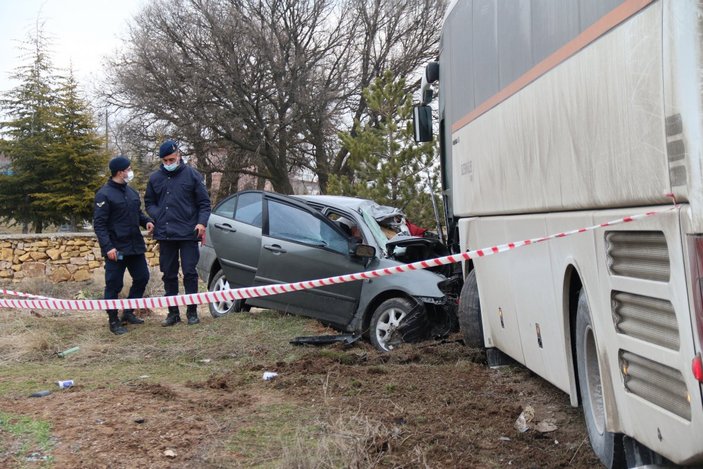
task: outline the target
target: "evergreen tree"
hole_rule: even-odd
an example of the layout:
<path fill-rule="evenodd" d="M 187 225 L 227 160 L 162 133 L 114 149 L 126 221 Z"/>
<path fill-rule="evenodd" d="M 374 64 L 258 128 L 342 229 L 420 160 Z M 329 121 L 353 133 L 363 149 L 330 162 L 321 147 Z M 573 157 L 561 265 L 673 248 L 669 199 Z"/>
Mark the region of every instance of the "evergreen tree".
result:
<path fill-rule="evenodd" d="M 55 141 L 54 129 L 56 125 L 56 94 L 53 87 L 55 79 L 50 59 L 46 51 L 45 39 L 38 31 L 36 36 L 30 38 L 28 43 L 31 47 L 32 60 L 30 64 L 19 67 L 12 77 L 20 81 L 20 85 L 13 89 L 0 101 L 4 113 L 10 119 L 0 123 L 5 138 L 0 142 L 0 151 L 10 158 L 14 175 L 0 177 L 0 217 L 23 225 L 23 231 L 27 233 L 30 223 L 36 232 L 41 232 L 46 221 L 52 218 L 52 214 L 43 210 L 32 195 L 43 190 L 42 180 L 49 174 L 48 169 L 42 166 L 41 161 L 45 159 Z"/>
<path fill-rule="evenodd" d="M 428 229 L 435 229 L 435 221 L 429 189 L 435 191 L 437 187 L 436 177 L 429 178 L 435 163 L 434 157 L 436 150 L 432 143 L 417 145 L 413 139 L 412 116 L 412 98 L 406 91 L 405 79 L 396 79 L 390 71 L 377 78 L 371 86 L 363 91 L 363 97 L 367 100 L 370 113 L 368 120 L 363 123 L 356 122 L 353 131 L 339 135 L 350 156 L 351 177 L 331 175 L 327 193 L 359 197 L 373 200 L 380 204 L 399 208 L 405 212 L 409 220 Z"/>
<path fill-rule="evenodd" d="M 40 211 L 54 213 L 53 221 L 63 222 L 68 221 L 74 230 L 78 221 L 92 218 L 92 202 L 96 191 L 104 181 L 108 157 L 103 148 L 104 141 L 97 133 L 93 116 L 88 106 L 79 95 L 78 85 L 71 70 L 66 78 L 61 79 L 56 110 L 55 142 L 49 151 L 41 156 L 41 164 L 49 170 L 49 175 L 43 182 L 43 191 L 32 194 Z"/>
<path fill-rule="evenodd" d="M 0 151 L 10 158 L 13 175 L 0 175 L 0 219 L 20 224 L 27 233 L 31 224 L 38 234 L 49 224 L 71 223 L 75 227 L 76 222 L 92 215 L 92 199 L 97 188 L 102 181 L 100 177 L 105 169 L 107 156 L 102 149 L 102 142 L 94 130 L 95 126 L 87 105 L 79 96 L 77 84 L 71 72 L 68 77 L 59 77 L 53 69 L 41 31 L 37 31 L 36 35 L 29 39 L 31 63 L 19 67 L 13 77 L 21 83 L 6 94 L 0 102 L 2 113 L 8 119 L 0 123 L 3 137 L 0 141 Z"/>

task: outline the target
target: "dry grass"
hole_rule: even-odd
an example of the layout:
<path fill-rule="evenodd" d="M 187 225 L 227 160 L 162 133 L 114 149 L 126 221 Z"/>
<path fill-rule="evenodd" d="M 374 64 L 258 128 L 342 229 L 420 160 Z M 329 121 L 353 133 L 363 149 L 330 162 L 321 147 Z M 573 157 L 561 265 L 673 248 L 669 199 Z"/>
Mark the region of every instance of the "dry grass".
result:
<path fill-rule="evenodd" d="M 166 311 L 155 311 L 143 326 L 128 326 L 129 333 L 119 337 L 109 333 L 105 312 L 52 312 L 39 317 L 27 311 L 0 310 L 0 411 L 51 423 L 57 467 L 112 467 L 117 460 L 125 467 L 259 467 L 263 468 L 480 467 L 530 467 L 538 457 L 550 459 L 541 467 L 593 467 L 593 458 L 581 450 L 572 465 L 570 461 L 585 435 L 576 410 L 569 408 L 568 397 L 523 373 L 493 372 L 477 364 L 468 350 L 453 341 L 442 344 L 420 344 L 399 348 L 391 354 L 380 354 L 364 341 L 351 346 L 299 347 L 288 344 L 292 337 L 333 333 L 313 320 L 259 310 L 213 319 L 203 304 L 200 325 L 163 328 L 159 323 Z M 549 438 L 513 435 L 513 424 L 524 401 L 544 411 L 559 404 L 559 447 Z M 100 283 L 48 285 L 54 296 L 70 297 L 81 289 L 88 296 L 100 297 Z M 19 439 L 0 429 L 0 467 L 25 467 L 8 463 Z M 57 391 L 56 380 L 73 379 L 76 384 L 72 390 Z M 26 397 L 39 390 L 54 390 L 51 397 L 37 400 Z M 152 276 L 150 297 L 161 292 L 160 278 Z M 80 351 L 62 359 L 54 353 L 79 345 Z M 165 448 L 175 447 L 178 457 L 172 461 L 162 455 Z M 274 381 L 262 381 L 263 371 L 277 371 L 279 375 Z M 48 295 L 39 281 L 27 292 Z M 134 416 L 145 417 L 146 423 L 135 423 Z"/>
<path fill-rule="evenodd" d="M 144 326 L 130 327 L 130 333 L 117 338 L 108 332 L 105 315 L 101 312 L 42 311 L 32 315 L 30 311 L 15 311 L 5 315 L 0 332 L 0 366 L 7 367 L 9 380 L 0 386 L 0 392 L 23 393 L 47 386 L 57 379 L 71 378 L 89 388 L 129 384 L 146 375 L 153 381 L 172 384 L 204 381 L 219 374 L 236 375 L 237 386 L 250 386 L 260 381 L 260 371 L 274 363 L 286 363 L 311 354 L 306 348 L 291 349 L 287 342 L 293 336 L 320 333 L 320 326 L 314 321 L 263 311 L 217 319 L 210 318 L 206 304 L 199 307 L 202 323 L 198 328 L 179 327 L 163 329 L 158 324 L 167 311 L 156 311 Z M 337 467 L 373 467 L 392 449 L 400 435 L 397 428 L 390 428 L 359 413 L 348 415 L 327 407 L 324 401 L 329 392 L 324 381 L 320 386 L 322 412 L 311 412 L 308 407 L 273 402 L 256 410 L 257 418 L 238 428 L 229 443 L 213 444 L 202 458 L 228 466 L 226 454 L 233 451 L 264 467 L 332 468 Z M 40 279 L 22 284 L 24 292 L 63 298 L 81 297 L 100 298 L 102 286 L 94 282 L 55 285 Z M 153 274 L 145 296 L 160 296 L 162 288 L 159 276 Z M 345 354 L 318 348 L 311 355 L 326 359 Z M 78 345 L 81 351 L 63 359 L 58 358 L 56 352 Z M 130 287 L 128 277 L 123 293 Z"/>

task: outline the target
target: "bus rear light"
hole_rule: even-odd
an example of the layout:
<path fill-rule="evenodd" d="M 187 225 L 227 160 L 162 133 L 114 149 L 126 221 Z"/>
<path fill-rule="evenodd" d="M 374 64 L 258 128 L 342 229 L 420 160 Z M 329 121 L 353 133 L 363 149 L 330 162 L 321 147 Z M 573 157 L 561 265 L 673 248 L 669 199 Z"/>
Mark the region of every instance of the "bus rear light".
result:
<path fill-rule="evenodd" d="M 694 376 L 699 382 L 703 383 L 703 360 L 700 352 L 694 358 L 692 362 L 692 371 Z"/>

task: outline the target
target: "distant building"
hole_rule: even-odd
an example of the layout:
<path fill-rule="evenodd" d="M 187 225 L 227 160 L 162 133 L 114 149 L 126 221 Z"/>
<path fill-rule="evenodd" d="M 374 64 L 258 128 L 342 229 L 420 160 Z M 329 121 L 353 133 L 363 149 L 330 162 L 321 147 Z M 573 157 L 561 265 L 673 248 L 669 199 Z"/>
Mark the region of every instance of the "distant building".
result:
<path fill-rule="evenodd" d="M 320 193 L 319 185 L 316 180 L 316 175 L 308 171 L 304 171 L 290 177 L 290 182 L 292 186 L 294 194 L 300 195 L 305 194 L 315 195 Z M 237 191 L 249 190 L 257 188 L 257 177 L 249 174 L 240 174 L 237 185 Z M 210 189 L 213 194 L 218 192 L 222 176 L 222 172 L 216 172 L 212 174 L 212 180 Z M 225 157 L 225 152 L 216 150 L 211 152 L 210 157 L 210 161 L 216 161 Z M 273 187 L 270 181 L 266 180 L 263 189 L 267 191 L 274 191 Z M 256 168 L 249 168 L 253 170 Z"/>

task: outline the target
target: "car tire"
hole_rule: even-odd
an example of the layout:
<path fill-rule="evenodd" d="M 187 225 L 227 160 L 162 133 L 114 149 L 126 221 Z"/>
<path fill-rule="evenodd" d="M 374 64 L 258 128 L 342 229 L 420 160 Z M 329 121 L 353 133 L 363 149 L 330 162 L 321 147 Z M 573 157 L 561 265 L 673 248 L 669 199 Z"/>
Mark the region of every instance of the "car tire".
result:
<path fill-rule="evenodd" d="M 625 459 L 624 448 L 621 434 L 608 432 L 605 427 L 605 409 L 599 364 L 594 332 L 592 326 L 589 303 L 584 288 L 579 293 L 576 321 L 576 356 L 579 387 L 585 421 L 592 449 L 606 468 L 616 468 L 625 467 Z"/>
<path fill-rule="evenodd" d="M 460 295 L 460 299 L 458 311 L 458 318 L 465 345 L 474 348 L 484 348 L 484 340 L 482 322 L 480 301 L 477 284 L 475 270 L 472 270 L 465 279 Z"/>
<path fill-rule="evenodd" d="M 233 312 L 239 312 L 245 309 L 244 300 L 225 301 L 213 303 L 209 303 L 209 311 L 213 317 L 218 318 Z M 209 292 L 228 290 L 230 286 L 222 270 L 219 270 L 213 277 L 208 288 Z"/>
<path fill-rule="evenodd" d="M 407 298 L 398 297 L 386 300 L 377 307 L 370 321 L 370 332 L 369 334 L 371 343 L 376 349 L 386 352 L 393 349 L 394 344 L 389 343 L 393 332 L 400 324 L 401 322 L 417 305 Z"/>

